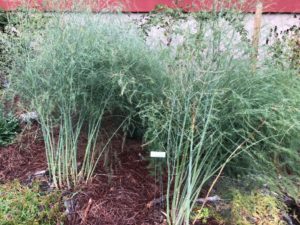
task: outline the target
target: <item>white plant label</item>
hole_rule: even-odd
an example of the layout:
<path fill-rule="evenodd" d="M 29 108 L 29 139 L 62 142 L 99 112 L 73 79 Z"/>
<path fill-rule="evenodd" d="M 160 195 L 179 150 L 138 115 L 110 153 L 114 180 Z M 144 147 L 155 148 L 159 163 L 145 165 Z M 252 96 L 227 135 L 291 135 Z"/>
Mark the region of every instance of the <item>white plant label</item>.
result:
<path fill-rule="evenodd" d="M 157 158 L 165 158 L 166 156 L 166 152 L 152 151 L 150 153 L 150 157 Z"/>

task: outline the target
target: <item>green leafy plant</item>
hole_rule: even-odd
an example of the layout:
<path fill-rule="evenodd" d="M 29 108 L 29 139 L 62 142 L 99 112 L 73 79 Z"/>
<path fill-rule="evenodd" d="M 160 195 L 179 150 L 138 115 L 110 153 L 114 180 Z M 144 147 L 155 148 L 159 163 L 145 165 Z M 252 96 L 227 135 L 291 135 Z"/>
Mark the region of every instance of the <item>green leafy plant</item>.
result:
<path fill-rule="evenodd" d="M 5 146 L 11 144 L 13 141 L 18 132 L 20 131 L 19 122 L 17 118 L 11 114 L 5 115 L 1 108 L 0 109 L 0 146 Z"/>
<path fill-rule="evenodd" d="M 10 51 L 11 49 L 11 44 L 10 40 L 9 35 L 0 31 L 0 88 L 2 88 L 3 82 L 8 72 L 7 72 L 9 68 L 11 62 L 12 54 Z"/>
<path fill-rule="evenodd" d="M 194 210 L 196 209 L 193 210 L 194 212 L 191 218 L 194 221 L 195 220 L 199 221 L 204 224 L 206 224 L 208 220 L 211 216 L 210 209 L 206 207 L 202 209 L 198 209 Z"/>
<path fill-rule="evenodd" d="M 21 225 L 36 224 L 53 225 L 62 224 L 64 219 L 63 214 L 61 210 L 61 196 L 59 192 L 43 193 L 40 192 L 38 183 L 34 183 L 32 187 L 22 186 L 18 181 L 15 181 L 0 185 L 0 225 Z"/>
<path fill-rule="evenodd" d="M 293 68 L 299 71 L 300 57 L 300 42 L 299 38 L 300 32 L 300 27 L 295 25 L 285 30 L 280 32 L 280 34 L 279 35 L 278 27 L 276 26 L 270 30 L 270 33 L 268 38 L 267 39 L 267 45 L 269 46 L 269 50 L 272 55 L 277 62 L 279 64 L 285 67 L 288 67 Z"/>
<path fill-rule="evenodd" d="M 8 22 L 7 13 L 2 9 L 0 9 L 0 31 L 4 31 L 5 26 L 9 23 Z"/>
<path fill-rule="evenodd" d="M 221 210 L 226 207 L 227 207 L 227 205 L 225 206 L 216 205 L 217 207 L 212 206 L 214 205 L 207 205 L 204 207 L 200 206 L 202 205 L 197 205 L 192 211 L 190 220 L 195 222 L 194 223 L 194 224 L 198 224 L 200 221 L 200 224 L 210 224 L 212 220 L 213 221 L 218 224 L 222 225 L 227 224 L 226 221 L 226 217 L 223 215 L 222 214 L 223 212 Z"/>

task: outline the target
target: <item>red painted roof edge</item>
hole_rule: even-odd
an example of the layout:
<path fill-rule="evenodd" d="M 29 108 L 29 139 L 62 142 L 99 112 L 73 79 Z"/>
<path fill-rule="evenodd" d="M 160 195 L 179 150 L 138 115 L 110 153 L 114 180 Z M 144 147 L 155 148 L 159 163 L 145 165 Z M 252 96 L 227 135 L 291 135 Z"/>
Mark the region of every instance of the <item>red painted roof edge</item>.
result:
<path fill-rule="evenodd" d="M 100 0 L 84 0 L 84 7 L 89 6 L 94 11 L 98 12 L 103 10 L 128 12 L 145 13 L 149 12 L 155 9 L 157 5 L 164 5 L 171 8 L 181 8 L 186 11 L 212 10 L 213 4 L 213 0 L 201 0 L 197 1 L 191 0 L 181 0 L 177 5 L 171 0 Z M 7 10 L 14 10 L 19 7 L 35 9 L 46 11 L 57 11 L 61 10 L 66 11 L 74 11 L 74 5 L 78 4 L 78 2 L 83 0 L 52 0 L 45 4 L 45 0 L 0 0 L 0 8 Z M 264 7 L 264 13 L 300 13 L 300 0 L 262 0 Z M 233 6 L 245 12 L 253 13 L 255 10 L 255 4 L 257 0 L 246 0 L 246 3 L 242 4 L 238 3 L 240 0 L 231 0 L 231 3 L 222 3 L 218 0 L 217 8 L 230 8 Z"/>

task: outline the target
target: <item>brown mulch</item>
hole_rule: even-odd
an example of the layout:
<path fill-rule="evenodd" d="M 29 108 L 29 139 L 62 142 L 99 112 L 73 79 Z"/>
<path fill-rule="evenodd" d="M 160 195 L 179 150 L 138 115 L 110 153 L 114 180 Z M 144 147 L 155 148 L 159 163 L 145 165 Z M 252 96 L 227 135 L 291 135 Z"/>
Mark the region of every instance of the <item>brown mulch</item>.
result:
<path fill-rule="evenodd" d="M 82 185 L 67 196 L 73 196 L 71 200 L 74 210 L 70 215 L 67 224 L 72 225 L 82 224 L 91 225 L 148 225 L 163 224 L 163 216 L 160 207 L 147 207 L 147 203 L 155 198 L 160 196 L 159 187 L 156 183 L 154 178 L 150 175 L 147 167 L 148 163 L 140 156 L 143 152 L 139 141 L 133 140 L 127 140 L 122 151 L 122 137 L 113 140 L 112 147 L 114 159 L 116 163 L 113 164 L 114 168 L 107 167 L 103 167 L 103 162 L 99 163 L 95 176 L 89 184 Z M 16 143 L 9 146 L 0 148 L 0 183 L 4 183 L 16 179 L 24 182 L 37 171 L 45 170 L 47 166 L 43 141 L 38 126 L 34 125 L 30 129 L 26 129 L 17 139 Z"/>
<path fill-rule="evenodd" d="M 124 150 L 119 152 L 116 159 L 121 164 L 114 168 L 112 173 L 99 168 L 93 181 L 89 184 L 81 187 L 78 191 L 78 195 L 74 198 L 77 209 L 69 224 L 112 225 L 147 225 L 162 224 L 163 218 L 159 207 L 148 208 L 147 204 L 159 195 L 159 188 L 155 183 L 154 177 L 150 176 L 147 168 L 148 163 L 140 157 L 142 150 L 140 146 L 140 142 L 133 140 L 127 140 L 125 146 Z M 122 144 L 122 140 L 118 139 L 113 142 L 112 149 L 119 149 Z"/>
<path fill-rule="evenodd" d="M 44 149 L 44 145 L 37 125 L 34 125 L 30 128 L 24 128 L 23 133 L 19 134 L 15 143 L 7 147 L 0 147 L 0 183 L 2 183 L 16 179 L 24 181 L 32 174 L 37 171 L 43 170 L 47 168 L 46 158 Z"/>

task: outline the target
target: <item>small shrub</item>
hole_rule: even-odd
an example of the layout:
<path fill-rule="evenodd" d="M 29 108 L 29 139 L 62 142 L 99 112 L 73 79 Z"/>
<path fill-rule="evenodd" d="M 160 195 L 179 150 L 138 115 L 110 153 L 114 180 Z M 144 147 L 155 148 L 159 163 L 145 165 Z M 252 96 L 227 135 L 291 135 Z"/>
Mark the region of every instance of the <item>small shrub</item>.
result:
<path fill-rule="evenodd" d="M 191 220 L 194 221 L 196 220 L 201 222 L 202 224 L 206 224 L 208 220 L 212 215 L 209 208 L 206 207 L 201 210 L 202 209 L 194 209 L 192 214 L 191 216 Z"/>
<path fill-rule="evenodd" d="M 19 122 L 17 118 L 11 114 L 5 115 L 0 108 L 0 147 L 3 146 L 5 146 L 11 143 L 13 143 L 12 142 L 19 131 L 20 131 Z"/>
<path fill-rule="evenodd" d="M 0 31 L 4 31 L 5 26 L 9 23 L 8 22 L 7 14 L 4 10 L 0 9 Z"/>
<path fill-rule="evenodd" d="M 202 208 L 201 206 L 198 206 L 193 209 L 190 220 L 195 222 L 192 223 L 195 224 L 199 224 L 203 225 L 207 224 L 211 224 L 210 221 L 213 221 L 220 225 L 222 225 L 226 224 L 225 217 L 223 217 L 219 211 L 221 207 L 218 207 L 218 209 L 211 205 L 209 205 Z"/>
<path fill-rule="evenodd" d="M 285 67 L 289 67 L 299 71 L 300 74 L 300 26 L 294 25 L 293 26 L 279 33 L 277 26 L 271 29 L 269 36 L 267 39 L 267 43 L 269 46 L 270 53 L 273 55 L 274 60 L 279 64 Z"/>
<path fill-rule="evenodd" d="M 8 70 L 10 66 L 12 57 L 11 46 L 12 43 L 11 43 L 9 35 L 5 33 L 0 31 L 0 89 L 2 88 L 3 84 L 4 81 L 8 72 Z"/>
<path fill-rule="evenodd" d="M 0 185 L 0 225 L 29 225 L 27 224 L 37 225 L 41 224 L 46 225 L 53 225 L 62 224 L 63 218 L 61 211 L 60 203 L 61 197 L 59 193 L 57 192 L 48 193 L 48 194 L 39 193 L 39 186 L 36 182 L 32 188 L 22 186 L 19 182 L 15 181 Z"/>
<path fill-rule="evenodd" d="M 275 225 L 285 224 L 280 217 L 281 207 L 279 201 L 274 197 L 266 195 L 260 193 L 242 194 L 237 190 L 234 194 L 233 199 L 231 203 L 232 207 L 231 220 L 233 225 L 249 225 L 253 224 L 264 225 Z"/>

